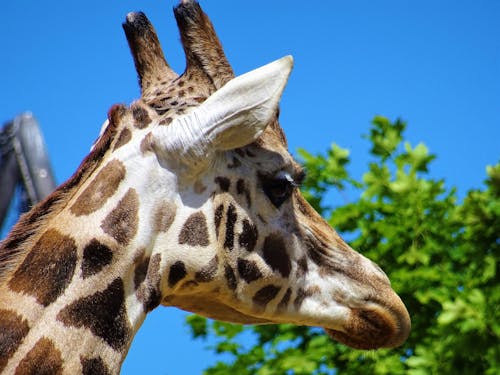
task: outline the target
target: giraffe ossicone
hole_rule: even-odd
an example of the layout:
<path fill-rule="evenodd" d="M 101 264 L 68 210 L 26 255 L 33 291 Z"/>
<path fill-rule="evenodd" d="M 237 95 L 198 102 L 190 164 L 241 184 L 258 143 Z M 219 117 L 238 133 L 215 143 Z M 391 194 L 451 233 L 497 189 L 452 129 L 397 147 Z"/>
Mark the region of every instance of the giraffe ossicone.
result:
<path fill-rule="evenodd" d="M 278 104 L 292 67 L 292 57 L 286 57 L 235 79 L 212 25 L 195 0 L 183 0 L 174 10 L 187 62 L 185 73 L 178 75 L 167 64 L 155 32 L 144 13 L 130 13 L 123 25 L 139 78 L 141 98 L 129 106 L 113 105 L 96 143 L 73 176 L 50 196 L 23 216 L 0 246 L 0 373 L 33 373 L 41 369 L 52 373 L 118 373 L 132 340 L 148 312 L 160 305 L 174 306 L 215 319 L 248 324 L 288 323 L 323 327 L 331 337 L 350 346 L 365 349 L 400 346 L 410 332 L 410 319 L 405 306 L 380 268 L 348 246 L 304 199 L 298 189 L 305 173 L 287 150 L 286 138 L 278 122 Z"/>

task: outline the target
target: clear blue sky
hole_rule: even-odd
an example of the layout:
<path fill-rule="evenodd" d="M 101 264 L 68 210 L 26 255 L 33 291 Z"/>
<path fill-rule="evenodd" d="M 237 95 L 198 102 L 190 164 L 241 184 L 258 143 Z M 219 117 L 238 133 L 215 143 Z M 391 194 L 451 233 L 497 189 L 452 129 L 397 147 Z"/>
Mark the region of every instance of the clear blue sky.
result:
<path fill-rule="evenodd" d="M 295 67 L 282 101 L 281 122 L 288 136 L 291 151 L 301 147 L 313 152 L 324 151 L 332 141 L 351 150 L 352 172 L 359 178 L 368 160 L 368 144 L 360 136 L 367 133 L 370 121 L 377 113 L 393 119 L 400 117 L 408 121 L 407 139 L 413 144 L 423 141 L 438 157 L 431 170 L 432 177 L 446 179 L 447 186 L 457 186 L 462 197 L 468 188 L 480 187 L 485 177 L 485 165 L 498 162 L 500 155 L 500 2 L 495 0 L 459 1 L 455 0 L 425 1 L 394 0 L 390 1 L 292 1 L 288 0 L 258 1 L 208 0 L 200 2 L 213 21 L 237 75 L 288 54 L 295 56 Z M 90 0 L 82 2 L 3 0 L 0 27 L 0 121 L 4 122 L 23 111 L 31 110 L 41 124 L 58 181 L 62 182 L 74 172 L 96 137 L 109 107 L 116 102 L 129 103 L 139 95 L 135 70 L 121 26 L 127 11 L 144 10 L 155 26 L 170 64 L 180 73 L 184 67 L 184 59 L 172 11 L 175 1 L 100 1 Z M 184 320 L 185 314 L 174 308 L 158 308 L 148 319 L 136 338 L 123 370 L 123 374 L 197 374 L 215 359 L 203 349 L 206 343 L 191 341 Z"/>

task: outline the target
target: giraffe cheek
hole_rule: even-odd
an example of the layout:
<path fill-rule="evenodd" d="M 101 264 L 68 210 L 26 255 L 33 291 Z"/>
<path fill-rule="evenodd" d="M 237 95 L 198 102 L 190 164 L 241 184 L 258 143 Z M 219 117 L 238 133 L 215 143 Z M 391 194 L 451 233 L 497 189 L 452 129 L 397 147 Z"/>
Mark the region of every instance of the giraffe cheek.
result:
<path fill-rule="evenodd" d="M 279 273 L 283 278 L 288 278 L 291 272 L 291 263 L 290 258 L 287 251 L 284 239 L 278 234 L 271 234 L 265 238 L 262 250 L 263 252 L 263 258 L 273 271 Z"/>

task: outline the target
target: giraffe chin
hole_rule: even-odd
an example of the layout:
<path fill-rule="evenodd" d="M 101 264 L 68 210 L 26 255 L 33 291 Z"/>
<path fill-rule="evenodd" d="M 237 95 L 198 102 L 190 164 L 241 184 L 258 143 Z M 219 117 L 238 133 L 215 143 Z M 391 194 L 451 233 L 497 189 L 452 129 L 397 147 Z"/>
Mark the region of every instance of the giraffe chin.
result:
<path fill-rule="evenodd" d="M 324 328 L 327 334 L 333 339 L 339 342 L 355 349 L 369 350 L 383 348 L 393 348 L 402 345 L 406 340 L 409 334 L 410 328 L 409 316 L 403 316 L 398 319 L 390 313 L 386 313 L 373 310 L 352 309 L 350 318 L 345 326 L 343 331 L 332 329 Z"/>
<path fill-rule="evenodd" d="M 366 350 L 378 349 L 386 346 L 377 342 L 373 342 L 363 337 L 353 337 L 349 336 L 350 334 L 339 331 L 328 329 L 325 328 L 326 333 L 333 339 L 343 344 L 355 349 Z"/>

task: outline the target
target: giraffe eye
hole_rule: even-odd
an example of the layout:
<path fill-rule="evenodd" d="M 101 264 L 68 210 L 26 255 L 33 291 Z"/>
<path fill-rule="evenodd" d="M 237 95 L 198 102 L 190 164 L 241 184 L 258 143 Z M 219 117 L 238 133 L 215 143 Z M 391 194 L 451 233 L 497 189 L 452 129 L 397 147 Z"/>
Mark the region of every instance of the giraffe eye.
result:
<path fill-rule="evenodd" d="M 264 192 L 269 199 L 275 207 L 279 208 L 291 195 L 294 189 L 297 185 L 294 181 L 292 177 L 287 173 L 281 172 L 272 177 L 259 176 L 261 180 Z"/>

